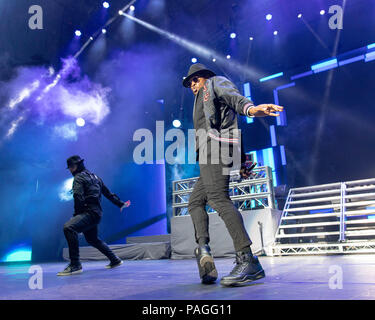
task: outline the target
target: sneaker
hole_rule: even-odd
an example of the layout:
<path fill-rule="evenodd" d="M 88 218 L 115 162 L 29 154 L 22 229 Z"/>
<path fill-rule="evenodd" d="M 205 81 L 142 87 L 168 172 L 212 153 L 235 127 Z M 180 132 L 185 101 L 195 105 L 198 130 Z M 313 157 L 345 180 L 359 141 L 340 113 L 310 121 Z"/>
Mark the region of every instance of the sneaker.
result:
<path fill-rule="evenodd" d="M 67 276 L 76 274 L 81 273 L 82 273 L 82 268 L 81 264 L 77 265 L 69 264 L 64 270 L 56 274 L 59 276 Z"/>
<path fill-rule="evenodd" d="M 230 273 L 229 275 L 223 277 L 220 282 L 222 286 L 241 286 L 258 279 L 264 278 L 265 274 L 259 261 L 257 257 L 249 253 L 237 252 L 236 255 L 236 262 L 235 260 L 236 265 Z"/>
<path fill-rule="evenodd" d="M 210 251 L 211 251 L 209 245 L 204 245 L 206 246 L 201 246 L 196 248 L 194 252 L 195 254 L 198 266 L 199 272 L 200 277 L 203 284 L 210 284 L 215 282 L 218 276 L 218 275 L 214 262 L 213 258 Z"/>
<path fill-rule="evenodd" d="M 110 262 L 107 266 L 106 264 L 106 268 L 110 269 L 113 268 L 117 267 L 123 264 L 123 261 L 120 259 L 117 260 L 113 262 Z"/>

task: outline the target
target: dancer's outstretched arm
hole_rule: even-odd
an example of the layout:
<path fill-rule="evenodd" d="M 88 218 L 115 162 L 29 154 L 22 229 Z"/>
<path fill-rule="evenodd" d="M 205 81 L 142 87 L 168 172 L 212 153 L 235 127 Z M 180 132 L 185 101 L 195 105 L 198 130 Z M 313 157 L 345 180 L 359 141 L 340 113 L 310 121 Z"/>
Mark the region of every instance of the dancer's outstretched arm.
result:
<path fill-rule="evenodd" d="M 111 192 L 110 191 L 105 185 L 101 179 L 102 187 L 102 194 L 115 205 L 119 207 L 121 212 L 122 212 L 123 209 L 130 206 L 130 200 L 129 200 L 125 202 L 120 199 L 117 195 Z"/>

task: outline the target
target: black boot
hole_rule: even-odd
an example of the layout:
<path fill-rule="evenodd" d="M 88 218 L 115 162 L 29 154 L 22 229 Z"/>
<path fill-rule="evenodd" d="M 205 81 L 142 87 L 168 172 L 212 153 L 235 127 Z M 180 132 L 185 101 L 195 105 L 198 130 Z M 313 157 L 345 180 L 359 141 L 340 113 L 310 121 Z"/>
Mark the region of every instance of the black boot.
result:
<path fill-rule="evenodd" d="M 258 258 L 250 253 L 240 252 L 236 252 L 236 265 L 230 273 L 229 275 L 225 276 L 221 279 L 220 283 L 225 286 L 241 286 L 258 279 L 265 277 L 265 273 L 260 264 Z"/>
<path fill-rule="evenodd" d="M 107 266 L 106 264 L 106 268 L 111 269 L 119 266 L 123 264 L 123 262 L 118 256 L 117 259 L 116 259 L 112 261 L 110 261 L 110 262 Z"/>
<path fill-rule="evenodd" d="M 218 276 L 217 272 L 211 252 L 210 247 L 206 244 L 207 245 L 197 247 L 194 252 L 195 254 L 198 266 L 199 272 L 200 277 L 203 284 L 210 284 L 215 282 Z"/>

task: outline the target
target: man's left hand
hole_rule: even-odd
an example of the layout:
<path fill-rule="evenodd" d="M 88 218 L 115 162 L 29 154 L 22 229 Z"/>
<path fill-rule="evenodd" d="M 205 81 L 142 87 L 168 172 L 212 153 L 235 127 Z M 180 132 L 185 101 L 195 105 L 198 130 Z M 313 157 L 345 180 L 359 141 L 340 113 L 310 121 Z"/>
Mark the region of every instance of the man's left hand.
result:
<path fill-rule="evenodd" d="M 239 172 L 242 179 L 248 179 L 251 175 L 251 171 L 253 170 L 257 163 L 247 162 L 243 163 L 242 162 L 241 167 L 240 172 Z"/>
<path fill-rule="evenodd" d="M 124 208 L 125 208 L 129 207 L 131 203 L 129 199 L 128 201 L 124 202 L 123 206 L 120 208 L 120 212 L 122 212 Z"/>
<path fill-rule="evenodd" d="M 257 117 L 274 116 L 276 117 L 280 115 L 281 114 L 275 112 L 282 112 L 284 108 L 284 107 L 272 104 L 263 104 L 259 105 L 250 109 L 249 111 L 250 115 Z"/>

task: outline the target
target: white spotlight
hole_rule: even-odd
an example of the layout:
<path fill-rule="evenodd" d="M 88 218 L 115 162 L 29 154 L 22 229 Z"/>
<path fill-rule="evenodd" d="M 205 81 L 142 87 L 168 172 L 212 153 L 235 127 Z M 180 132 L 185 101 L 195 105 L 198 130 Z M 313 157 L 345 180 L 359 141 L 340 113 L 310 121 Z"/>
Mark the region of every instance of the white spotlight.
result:
<path fill-rule="evenodd" d="M 123 15 L 124 12 L 121 10 L 118 11 L 119 15 Z"/>
<path fill-rule="evenodd" d="M 250 37 L 249 40 L 252 41 L 255 39 L 252 37 Z"/>
<path fill-rule="evenodd" d="M 325 10 L 321 10 L 320 13 L 320 15 L 324 15 L 325 14 Z"/>
<path fill-rule="evenodd" d="M 109 9 L 109 5 L 110 6 L 108 2 L 104 1 L 106 2 L 103 2 L 103 7 L 107 9 L 108 7 Z"/>
<path fill-rule="evenodd" d="M 229 60 L 231 57 L 232 56 L 228 55 L 225 57 Z"/>
<path fill-rule="evenodd" d="M 81 31 L 80 30 L 76 30 L 75 33 L 76 36 L 79 37 L 82 35 Z"/>
<path fill-rule="evenodd" d="M 301 12 L 299 15 L 298 13 L 298 15 L 299 20 L 302 16 Z"/>
<path fill-rule="evenodd" d="M 131 5 L 130 7 L 130 11 L 135 11 L 135 6 Z"/>
<path fill-rule="evenodd" d="M 77 126 L 82 127 L 85 125 L 85 120 L 82 118 L 77 118 L 76 121 Z"/>
<path fill-rule="evenodd" d="M 196 58 L 192 58 L 191 61 L 192 63 L 196 63 L 197 61 L 197 59 Z"/>
<path fill-rule="evenodd" d="M 213 58 L 212 61 L 215 62 L 216 62 L 216 58 Z"/>
<path fill-rule="evenodd" d="M 71 192 L 74 178 L 72 177 L 73 178 L 69 178 L 63 182 L 60 186 L 59 191 L 59 197 L 60 201 L 68 201 L 73 200 L 73 196 Z"/>
<path fill-rule="evenodd" d="M 268 14 L 267 13 L 266 18 L 268 21 L 272 19 L 272 15 L 270 14 Z"/>
<path fill-rule="evenodd" d="M 274 31 L 274 33 L 272 33 L 276 36 L 278 33 L 278 31 Z"/>
<path fill-rule="evenodd" d="M 106 29 L 103 28 L 102 31 L 103 35 L 104 34 L 106 33 Z"/>
<path fill-rule="evenodd" d="M 230 38 L 234 39 L 235 37 L 236 39 L 236 33 L 231 33 L 230 36 Z"/>
<path fill-rule="evenodd" d="M 181 124 L 180 120 L 176 120 L 178 119 L 174 120 L 173 121 L 172 123 L 175 128 L 179 128 L 181 125 Z"/>

